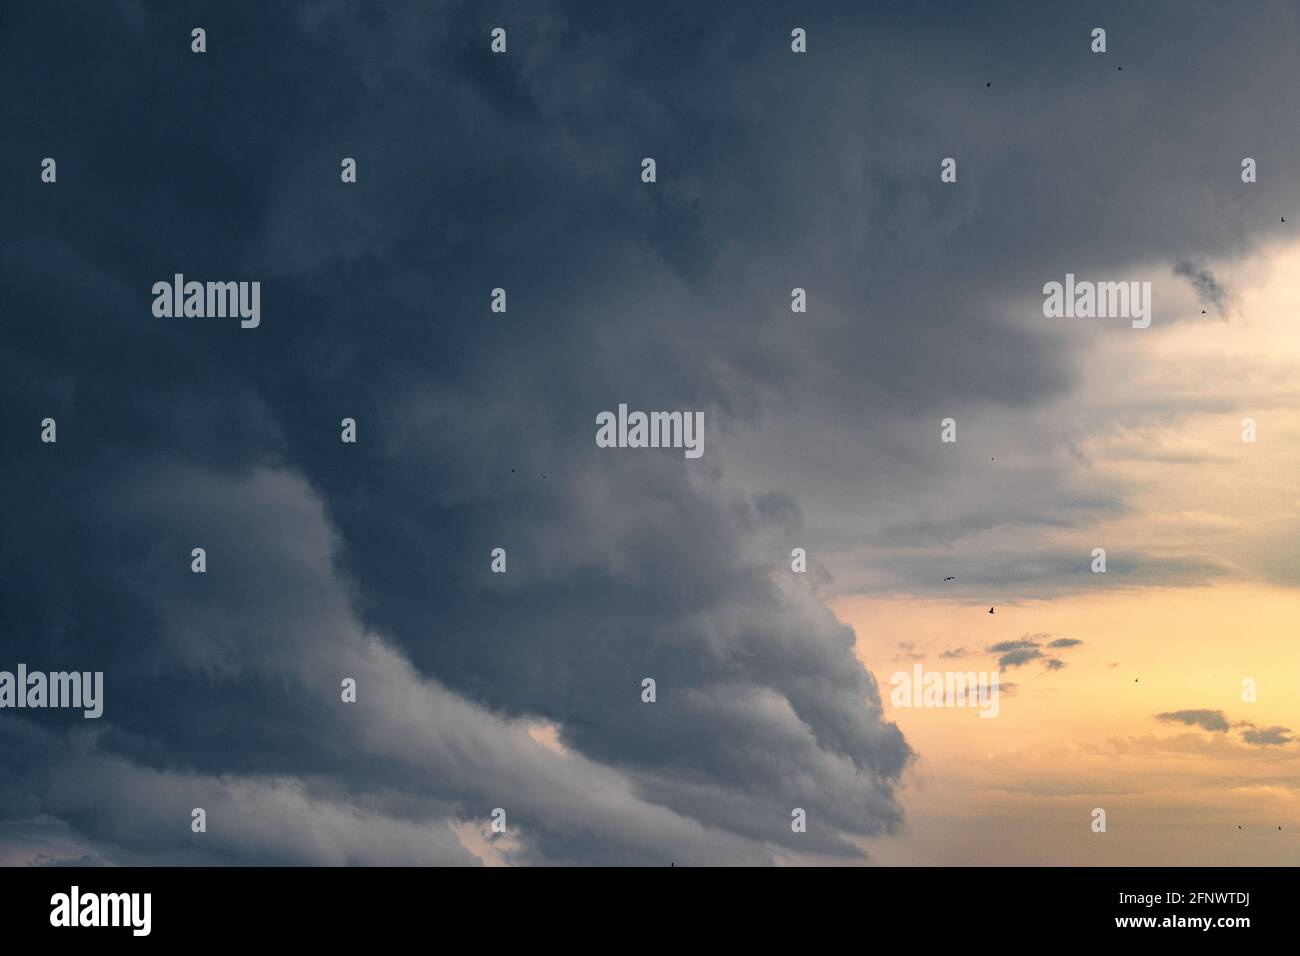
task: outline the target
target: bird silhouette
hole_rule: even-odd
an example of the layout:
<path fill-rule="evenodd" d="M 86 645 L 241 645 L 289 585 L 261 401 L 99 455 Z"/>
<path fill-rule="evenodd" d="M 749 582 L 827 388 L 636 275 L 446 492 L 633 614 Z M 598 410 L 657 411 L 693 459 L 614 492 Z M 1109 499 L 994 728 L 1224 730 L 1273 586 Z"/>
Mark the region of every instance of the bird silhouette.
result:
<path fill-rule="evenodd" d="M 951 576 L 949 576 L 944 578 L 944 581 L 948 581 L 955 580 L 955 577 Z"/>
<path fill-rule="evenodd" d="M 994 614 L 994 608 L 992 607 L 991 606 L 988 612 L 990 614 Z"/>

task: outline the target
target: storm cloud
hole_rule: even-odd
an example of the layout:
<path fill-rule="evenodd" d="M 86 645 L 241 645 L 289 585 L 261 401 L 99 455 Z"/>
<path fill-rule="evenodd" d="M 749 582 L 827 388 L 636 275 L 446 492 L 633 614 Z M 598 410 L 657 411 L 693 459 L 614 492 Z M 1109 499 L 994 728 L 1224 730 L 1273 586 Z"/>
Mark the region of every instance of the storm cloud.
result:
<path fill-rule="evenodd" d="M 629 65 L 607 62 L 604 44 L 548 14 L 517 11 L 514 60 L 492 64 L 465 9 L 368 13 L 357 7 L 259 8 L 250 31 L 235 10 L 206 17 L 211 55 L 188 52 L 188 20 L 126 4 L 24 22 L 24 45 L 8 39 L 8 70 L 37 75 L 48 44 L 86 37 L 85 76 L 114 74 L 122 83 L 51 86 L 29 113 L 5 118 L 31 152 L 62 157 L 57 191 L 22 190 L 6 248 L 15 311 L 57 317 L 23 325 L 4 341 L 5 430 L 16 438 L 46 415 L 58 419 L 58 444 L 19 440 L 7 481 L 4 594 L 16 658 L 41 666 L 106 670 L 106 716 L 93 732 L 67 721 L 4 718 L 6 820 L 63 819 L 92 853 L 114 861 L 471 863 L 481 841 L 512 863 L 765 862 L 777 851 L 860 856 L 854 837 L 891 832 L 902 819 L 893 791 L 912 754 L 896 727 L 882 720 L 876 683 L 852 655 L 853 636 L 809 589 L 777 580 L 761 534 L 770 517 L 710 468 L 648 455 L 603 453 L 592 444 L 595 412 L 623 399 L 705 410 L 714 423 L 745 395 L 713 388 L 712 358 L 695 345 L 686 269 L 704 267 L 689 189 L 673 174 L 660 202 L 607 177 L 616 164 L 640 160 L 628 130 L 647 122 L 668 150 L 687 134 L 649 103 L 624 131 L 590 127 L 615 100 L 589 91 L 584 70 L 607 72 L 634 98 Z M 149 316 L 151 283 L 181 270 L 192 276 L 257 278 L 264 288 L 260 328 Z M 475 837 L 495 806 L 507 809 L 510 838 Z M 360 156 L 357 189 L 338 184 L 339 156 Z M 492 321 L 487 293 L 508 286 L 511 311 Z M 529 732 L 539 721 L 555 728 L 558 746 L 543 746 Z M 491 548 L 508 549 L 508 575 L 489 572 Z M 338 441 L 344 415 L 359 422 L 356 445 Z M 208 811 L 209 832 L 190 833 L 190 808 Z M 796 805 L 815 823 L 805 835 L 790 831 Z M 357 680 L 357 704 L 340 702 L 341 678 Z M 206 548 L 207 573 L 191 574 L 190 550 Z M 658 681 L 657 702 L 642 703 L 644 677 Z M 561 34 L 576 44 L 577 58 L 559 56 Z"/>

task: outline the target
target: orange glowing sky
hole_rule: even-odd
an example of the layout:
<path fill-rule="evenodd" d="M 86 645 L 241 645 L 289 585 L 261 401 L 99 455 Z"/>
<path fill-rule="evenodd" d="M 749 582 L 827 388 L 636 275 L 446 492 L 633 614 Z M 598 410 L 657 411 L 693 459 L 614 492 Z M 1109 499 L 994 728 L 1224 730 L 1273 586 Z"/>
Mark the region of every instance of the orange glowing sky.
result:
<path fill-rule="evenodd" d="M 1121 480 L 1128 493 L 1124 514 L 1087 527 L 1066 527 L 1043 534 L 1042 544 L 1068 544 L 1080 553 L 1080 592 L 1029 601 L 998 594 L 942 600 L 903 594 L 840 599 L 834 609 L 857 632 L 857 654 L 879 681 L 887 718 L 897 722 L 919 755 L 905 788 L 906 833 L 868 842 L 873 862 L 885 864 L 1290 864 L 1300 863 L 1300 741 L 1261 746 L 1243 740 L 1241 725 L 1220 733 L 1155 718 L 1159 713 L 1196 709 L 1221 710 L 1230 723 L 1300 729 L 1300 415 L 1296 414 L 1300 361 L 1300 245 L 1258 256 L 1247 266 L 1218 264 L 1236 293 L 1227 317 L 1160 325 L 1160 288 L 1153 328 L 1129 332 L 1078 326 L 1085 367 L 1079 390 L 1051 414 L 1085 414 L 1097 423 L 1081 451 L 1093 475 Z M 1002 672 L 1017 687 L 1002 699 L 998 719 L 978 719 L 975 711 L 892 707 L 889 676 L 920 661 L 927 670 L 993 670 L 997 661 L 988 646 L 1037 634 L 1084 641 L 1056 655 L 1067 665 L 1049 672 L 1037 660 Z M 1215 569 L 1208 582 L 1137 587 L 1114 568 L 1129 547 Z M 1135 424 L 1125 410 L 1144 402 L 1169 406 L 1159 425 Z M 1106 547 L 1110 567 L 1103 581 L 1088 568 L 1093 547 Z M 1251 445 L 1241 439 L 1243 417 L 1255 418 L 1259 438 Z M 1107 833 L 1091 832 L 1091 810 L 1107 810 Z M 1244 678 L 1257 682 L 1257 701 L 1243 701 Z M 1165 308 L 1195 306 L 1169 289 Z M 940 653 L 958 648 L 966 656 L 941 660 Z M 982 531 L 994 548 L 999 532 Z"/>

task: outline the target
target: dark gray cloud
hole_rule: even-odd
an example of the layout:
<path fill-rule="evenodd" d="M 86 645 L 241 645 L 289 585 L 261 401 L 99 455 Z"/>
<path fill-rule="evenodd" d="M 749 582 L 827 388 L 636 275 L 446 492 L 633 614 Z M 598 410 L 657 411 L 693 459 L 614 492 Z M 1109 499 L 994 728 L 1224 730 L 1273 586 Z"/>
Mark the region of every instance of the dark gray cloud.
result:
<path fill-rule="evenodd" d="M 998 663 L 1000 667 L 1018 667 L 1044 656 L 1035 640 L 1023 639 L 1000 642 L 986 648 L 987 652 L 999 655 Z"/>
<path fill-rule="evenodd" d="M 1225 714 L 1220 710 L 1195 709 L 1157 714 L 1157 719 L 1169 722 L 1175 722 L 1201 727 L 1208 731 L 1225 733 L 1234 728 L 1240 729 L 1242 740 L 1246 743 L 1258 746 L 1273 746 L 1289 744 L 1293 739 L 1290 728 L 1279 726 L 1259 727 L 1250 721 L 1229 722 Z"/>
<path fill-rule="evenodd" d="M 1181 723 L 1191 726 L 1198 726 L 1208 731 L 1215 732 L 1227 732 L 1230 726 L 1224 713 L 1220 710 L 1198 709 L 1189 709 L 1157 714 L 1156 718 L 1161 721 Z"/>
<path fill-rule="evenodd" d="M 16 447 L 6 489 L 4 596 L 18 660 L 106 671 L 106 716 L 92 729 L 51 714 L 0 723 L 8 764 L 0 817 L 54 816 L 95 853 L 117 862 L 474 863 L 462 833 L 505 806 L 512 825 L 508 861 L 556 863 L 764 862 L 780 851 L 860 856 L 854 837 L 891 832 L 902 820 L 894 791 L 912 753 L 896 727 L 882 720 L 878 689 L 812 582 L 775 580 L 768 540 L 799 523 L 792 496 L 738 494 L 710 462 L 593 447 L 595 413 L 616 406 L 705 409 L 709 444 L 730 416 L 751 414 L 772 359 L 744 332 L 698 321 L 716 290 L 725 209 L 704 213 L 734 147 L 706 104 L 680 100 L 694 67 L 714 55 L 708 27 L 682 45 L 674 17 L 610 22 L 599 9 L 512 8 L 510 59 L 486 53 L 487 22 L 469 6 L 373 11 L 327 3 L 204 10 L 210 54 L 189 53 L 190 15 L 135 5 L 20 14 L 3 41 L 7 79 L 41 92 L 3 107 L 16 193 L 5 247 L 11 308 L 34 317 L 4 341 L 4 428 Z M 263 325 L 253 332 L 213 320 L 152 319 L 149 287 L 179 270 L 193 278 L 261 280 Z M 645 48 L 676 52 L 648 66 L 668 82 L 655 94 L 634 60 Z M 659 158 L 663 189 L 642 189 L 636 173 L 647 149 Z M 59 158 L 59 183 L 45 188 L 26 172 L 46 154 Z M 48 414 L 59 419 L 58 445 L 37 444 L 32 427 Z M 359 157 L 356 188 L 338 183 L 339 157 Z M 555 727 L 560 753 L 528 735 L 534 721 Z M 342 416 L 358 419 L 359 444 L 338 442 Z M 509 313 L 488 313 L 488 292 L 508 288 Z M 189 549 L 208 549 L 207 575 L 189 573 Z M 39 84 L 59 50 L 66 84 Z M 189 810 L 207 808 L 209 833 L 190 834 Z M 490 549 L 508 550 L 508 575 L 489 573 Z M 340 677 L 358 679 L 358 703 L 339 702 Z M 808 810 L 809 833 L 790 832 L 793 806 Z M 655 705 L 639 699 L 645 676 L 659 682 Z"/>
<path fill-rule="evenodd" d="M 1115 578 L 1089 574 L 1087 554 L 1044 543 L 1044 535 L 1121 517 L 1131 510 L 1124 483 L 1098 474 L 1077 450 L 1083 438 L 1115 417 L 1077 414 L 1079 363 L 1095 345 L 1098 330 L 1043 322 L 1040 291 L 1046 278 L 1140 274 L 1160 283 L 1181 260 L 1240 259 L 1286 231 L 1278 215 L 1297 172 L 1298 137 L 1262 76 L 1287 85 L 1300 79 L 1289 45 L 1295 16 L 1285 5 L 1267 5 L 1250 25 L 1211 6 L 1102 5 L 1093 11 L 1110 32 L 1111 53 L 1093 56 L 1055 8 L 1012 5 L 960 10 L 939 6 L 956 36 L 928 35 L 928 50 L 915 43 L 918 20 L 878 26 L 874 56 L 849 66 L 842 55 L 859 40 L 858 25 L 846 14 L 826 58 L 808 64 L 822 76 L 839 69 L 838 124 L 804 101 L 788 108 L 792 136 L 809 145 L 804 163 L 809 212 L 783 235 L 757 234 L 751 241 L 780 247 L 764 260 L 768 272 L 818 276 L 810 313 L 796 324 L 801 336 L 834 347 L 800 348 L 794 361 L 812 366 L 798 391 L 766 404 L 761 422 L 730 434 L 722 450 L 756 486 L 802 487 L 806 522 L 824 550 L 839 591 L 1007 593 L 1038 596 L 1113 586 Z M 1136 549 L 1118 557 L 1127 583 L 1183 585 L 1209 581 L 1229 571 L 1213 552 L 1171 555 Z M 1238 154 L 1204 149 L 1210 139 L 1268 156 L 1269 183 L 1241 184 Z M 1184 411 L 1158 394 L 1125 405 L 1126 421 L 1166 423 Z M 1234 89 L 1224 70 L 1201 71 L 1204 62 L 1239 62 L 1251 90 Z M 1186 319 L 1162 287 L 1155 312 L 1158 326 Z M 959 188 L 939 183 L 936 162 L 947 155 L 959 159 Z M 866 156 L 854 179 L 836 192 L 845 156 Z M 947 415 L 958 419 L 958 444 L 939 444 L 939 421 Z M 1168 138 L 1149 135 L 1153 112 L 1170 126 Z M 845 422 L 833 453 L 824 428 Z M 781 103 L 809 88 L 786 82 Z M 829 270 L 803 260 L 817 251 Z"/>
<path fill-rule="evenodd" d="M 1042 652 L 1036 649 L 1018 649 L 1004 653 L 999 657 L 998 664 L 1002 667 L 1019 667 L 1029 662 L 1043 657 Z"/>
<path fill-rule="evenodd" d="M 1229 301 L 1229 292 L 1220 283 L 1209 269 L 1185 259 L 1174 267 L 1174 274 L 1187 279 L 1195 291 L 1200 302 L 1211 307 L 1221 316 L 1225 314 Z"/>
<path fill-rule="evenodd" d="M 1000 653 L 1019 650 L 1032 649 L 1040 646 L 1038 642 L 1032 639 L 1035 635 L 1028 635 L 1019 639 L 1000 642 L 989 646 L 986 650 L 992 653 Z"/>
<path fill-rule="evenodd" d="M 986 648 L 987 653 L 1000 655 L 998 662 L 1001 667 L 1019 667 L 1032 661 L 1041 659 L 1047 671 L 1057 671 L 1066 668 L 1065 662 L 1059 659 L 1046 657 L 1041 648 L 1045 646 L 1049 648 L 1066 649 L 1084 643 L 1079 639 L 1061 638 L 1048 641 L 1049 635 L 1044 633 L 1024 634 L 1020 639 L 999 642 Z"/>
<path fill-rule="evenodd" d="M 1242 731 L 1242 737 L 1244 741 L 1253 745 L 1264 746 L 1272 746 L 1289 744 L 1294 739 L 1290 728 L 1277 725 L 1264 728 L 1253 727 Z"/>

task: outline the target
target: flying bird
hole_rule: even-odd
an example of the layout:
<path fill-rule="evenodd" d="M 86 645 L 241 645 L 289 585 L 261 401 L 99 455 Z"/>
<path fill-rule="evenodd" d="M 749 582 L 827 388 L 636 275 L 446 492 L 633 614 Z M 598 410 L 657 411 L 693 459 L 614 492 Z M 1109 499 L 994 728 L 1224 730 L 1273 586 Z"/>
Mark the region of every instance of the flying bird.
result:
<path fill-rule="evenodd" d="M 992 607 L 991 606 L 988 612 L 990 614 L 994 614 L 994 608 Z"/>
<path fill-rule="evenodd" d="M 955 576 L 949 576 L 944 578 L 944 581 L 950 581 L 955 580 Z"/>

